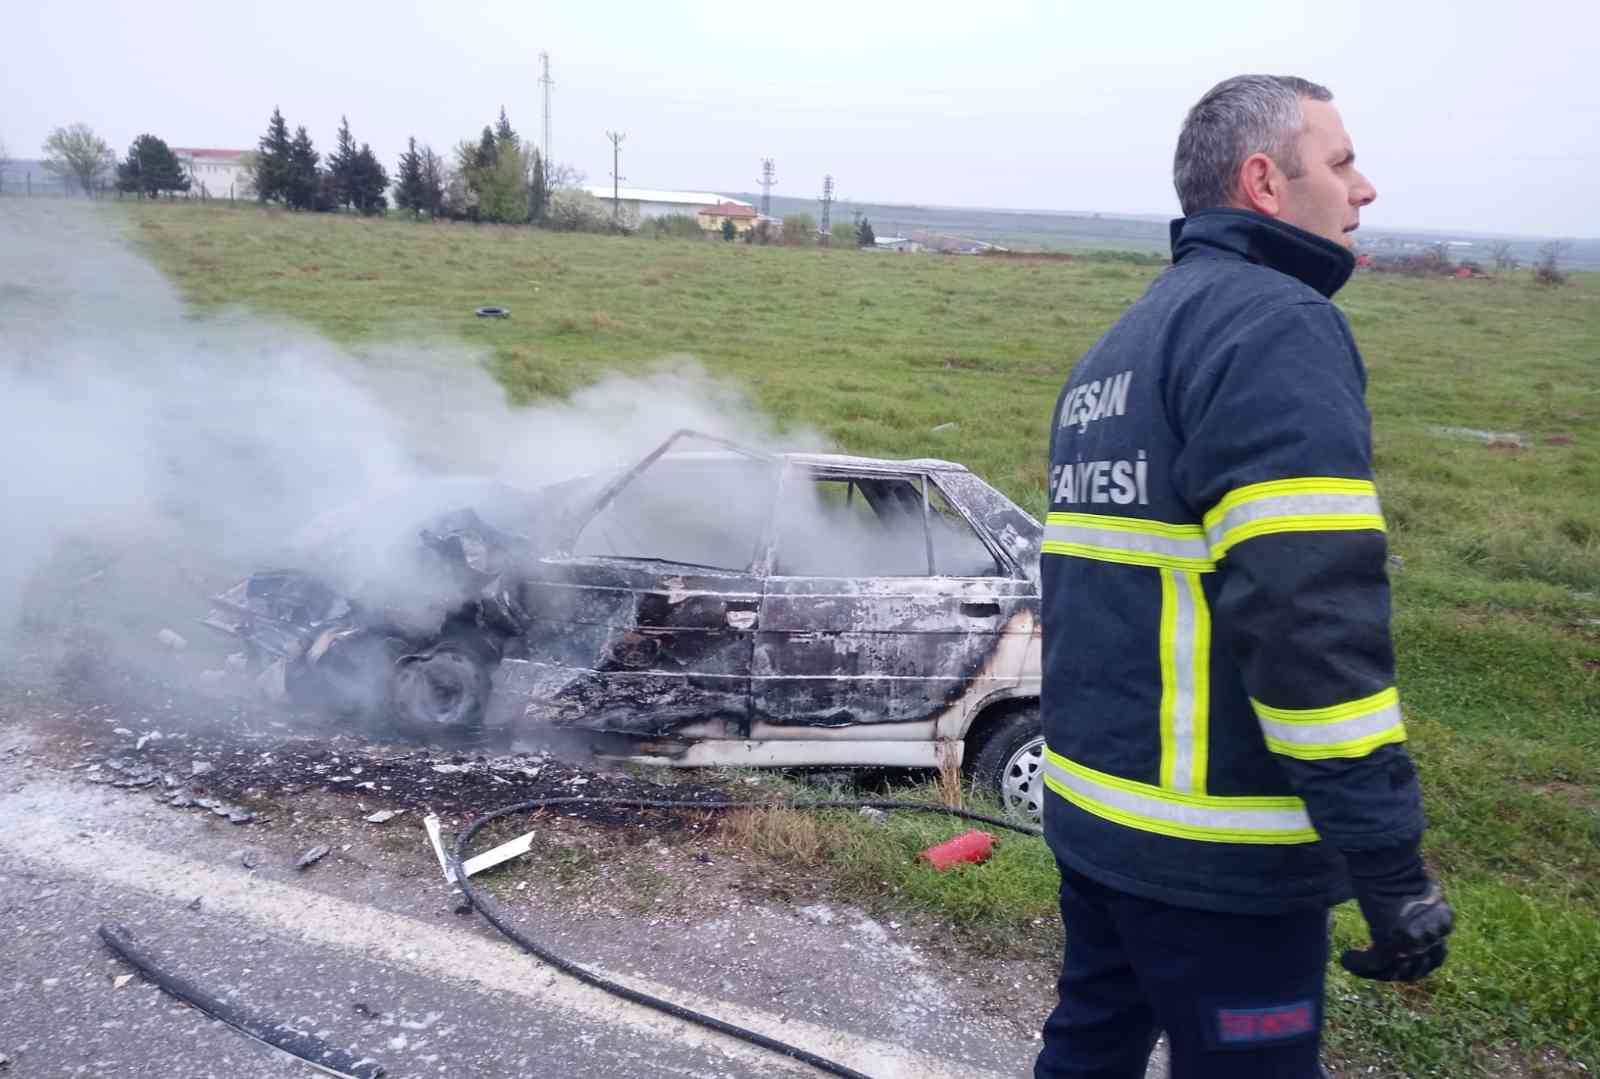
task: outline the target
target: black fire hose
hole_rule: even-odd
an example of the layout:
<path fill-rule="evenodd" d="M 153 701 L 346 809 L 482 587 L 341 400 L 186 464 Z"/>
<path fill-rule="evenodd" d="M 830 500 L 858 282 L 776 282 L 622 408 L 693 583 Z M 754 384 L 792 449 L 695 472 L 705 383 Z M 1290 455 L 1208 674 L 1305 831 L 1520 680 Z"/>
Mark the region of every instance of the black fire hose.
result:
<path fill-rule="evenodd" d="M 995 816 L 926 803 L 890 800 L 809 800 L 772 803 L 732 800 L 707 801 L 642 799 L 615 797 L 555 796 L 516 803 L 490 812 L 473 820 L 457 838 L 450 860 L 456 882 L 470 905 L 498 930 L 524 950 L 582 982 L 629 1001 L 755 1045 L 809 1065 L 825 1073 L 850 1079 L 872 1079 L 863 1073 L 790 1044 L 603 978 L 542 946 L 507 923 L 491 901 L 474 889 L 462 868 L 469 843 L 480 830 L 499 818 L 553 806 L 606 805 L 639 808 L 718 810 L 774 808 L 803 809 L 899 809 L 942 814 L 985 823 L 1027 835 L 1040 836 L 1043 830 Z"/>
<path fill-rule="evenodd" d="M 297 1057 L 321 1071 L 345 1079 L 377 1079 L 384 1074 L 384 1066 L 369 1058 L 358 1058 L 347 1050 L 333 1047 L 314 1035 L 250 1012 L 242 1006 L 208 992 L 181 976 L 163 970 L 134 943 L 128 929 L 116 923 L 105 923 L 98 927 L 98 935 L 114 952 L 166 992 L 254 1039 Z"/>

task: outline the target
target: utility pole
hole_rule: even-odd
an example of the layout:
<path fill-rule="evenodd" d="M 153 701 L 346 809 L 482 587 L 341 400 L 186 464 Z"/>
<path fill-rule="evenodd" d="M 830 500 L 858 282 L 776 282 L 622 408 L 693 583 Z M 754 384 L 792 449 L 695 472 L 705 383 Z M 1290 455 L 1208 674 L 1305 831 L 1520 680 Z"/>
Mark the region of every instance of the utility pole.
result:
<path fill-rule="evenodd" d="M 830 175 L 825 175 L 821 203 L 821 217 L 819 229 L 820 242 L 824 246 L 829 246 L 830 230 L 830 213 L 834 192 L 834 178 Z"/>
<path fill-rule="evenodd" d="M 763 189 L 761 211 L 762 217 L 770 217 L 770 202 L 771 188 L 775 186 L 776 180 L 774 174 L 774 158 L 762 158 L 762 176 L 760 184 Z"/>
<path fill-rule="evenodd" d="M 548 189 L 551 172 L 550 146 L 551 134 L 551 90 L 554 84 L 549 71 L 549 52 L 541 51 L 540 56 L 542 72 L 539 82 L 543 92 L 543 111 L 542 150 L 546 189 Z"/>
<path fill-rule="evenodd" d="M 625 133 L 609 131 L 605 134 L 613 145 L 614 158 L 613 169 L 613 225 L 620 225 L 620 183 L 621 177 L 619 165 L 620 159 L 620 146 L 625 138 Z"/>

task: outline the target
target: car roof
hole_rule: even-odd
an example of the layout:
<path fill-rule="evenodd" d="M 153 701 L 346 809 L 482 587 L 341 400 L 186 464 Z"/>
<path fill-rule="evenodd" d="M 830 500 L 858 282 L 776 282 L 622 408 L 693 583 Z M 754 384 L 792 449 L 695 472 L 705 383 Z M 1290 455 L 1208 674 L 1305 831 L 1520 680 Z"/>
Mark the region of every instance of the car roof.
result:
<path fill-rule="evenodd" d="M 940 459 L 926 458 L 904 459 L 889 459 L 841 454 L 805 452 L 784 452 L 769 454 L 753 451 L 749 453 L 717 449 L 676 451 L 663 455 L 662 460 L 681 463 L 696 461 L 720 462 L 757 459 L 778 460 L 806 467 L 845 470 L 878 471 L 931 471 L 968 473 L 969 469 L 965 465 Z"/>

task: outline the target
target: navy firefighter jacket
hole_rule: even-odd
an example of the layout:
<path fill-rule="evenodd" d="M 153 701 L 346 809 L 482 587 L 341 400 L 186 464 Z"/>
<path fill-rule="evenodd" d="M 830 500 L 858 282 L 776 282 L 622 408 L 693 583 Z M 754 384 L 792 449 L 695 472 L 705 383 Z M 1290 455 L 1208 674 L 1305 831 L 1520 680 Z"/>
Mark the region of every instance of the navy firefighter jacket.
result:
<path fill-rule="evenodd" d="M 1374 485 L 1364 369 L 1346 320 L 1328 299 L 1349 279 L 1354 259 L 1343 246 L 1251 212 L 1221 209 L 1200 212 L 1173 224 L 1173 263 L 1076 366 L 1058 401 L 1052 424 L 1049 510 L 1042 557 L 1046 839 L 1063 863 L 1116 889 L 1174 904 L 1212 910 L 1271 913 L 1341 901 L 1350 895 L 1342 851 L 1390 848 L 1419 838 L 1424 822 L 1395 687 L 1384 523 Z"/>

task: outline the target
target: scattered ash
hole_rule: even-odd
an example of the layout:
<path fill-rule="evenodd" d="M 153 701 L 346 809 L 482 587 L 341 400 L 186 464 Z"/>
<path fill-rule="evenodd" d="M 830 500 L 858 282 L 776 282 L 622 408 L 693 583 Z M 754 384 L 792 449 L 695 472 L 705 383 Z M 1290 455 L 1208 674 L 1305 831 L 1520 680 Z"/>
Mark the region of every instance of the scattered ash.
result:
<path fill-rule="evenodd" d="M 703 802 L 756 795 L 747 787 L 730 787 L 667 770 L 585 768 L 544 751 L 492 755 L 427 746 L 375 742 L 337 730 L 325 719 L 275 708 L 244 697 L 203 693 L 137 668 L 120 668 L 81 659 L 58 667 L 52 688 L 0 686 L 4 709 L 33 719 L 34 736 L 27 755 L 89 782 L 145 793 L 174 809 L 212 813 L 237 825 L 264 824 L 292 809 L 296 796 L 330 795 L 350 799 L 361 811 L 408 810 L 466 819 L 515 803 L 542 798 L 584 796 Z M 674 809 L 639 809 L 601 804 L 571 804 L 551 810 L 607 827 L 641 826 L 657 834 L 684 830 L 698 814 Z"/>

